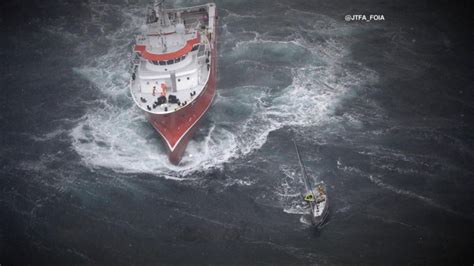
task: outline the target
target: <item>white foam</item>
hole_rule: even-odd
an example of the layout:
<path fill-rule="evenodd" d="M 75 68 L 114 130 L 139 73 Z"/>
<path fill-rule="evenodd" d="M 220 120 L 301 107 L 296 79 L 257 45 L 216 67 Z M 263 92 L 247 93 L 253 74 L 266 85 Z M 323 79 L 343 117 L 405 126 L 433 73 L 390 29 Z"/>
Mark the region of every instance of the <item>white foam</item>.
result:
<path fill-rule="evenodd" d="M 290 166 L 284 165 L 280 165 L 280 172 L 282 173 L 281 182 L 280 186 L 276 188 L 275 194 L 278 200 L 282 205 L 284 212 L 291 214 L 309 214 L 309 209 L 303 205 L 303 198 L 301 193 L 305 190 L 304 184 L 302 179 L 300 173 L 295 171 L 295 169 Z"/>
<path fill-rule="evenodd" d="M 66 130 L 62 129 L 57 129 L 55 130 L 50 132 L 39 136 L 35 135 L 29 135 L 29 137 L 35 141 L 41 142 L 46 141 L 48 141 L 54 139 L 63 134 L 68 133 Z"/>

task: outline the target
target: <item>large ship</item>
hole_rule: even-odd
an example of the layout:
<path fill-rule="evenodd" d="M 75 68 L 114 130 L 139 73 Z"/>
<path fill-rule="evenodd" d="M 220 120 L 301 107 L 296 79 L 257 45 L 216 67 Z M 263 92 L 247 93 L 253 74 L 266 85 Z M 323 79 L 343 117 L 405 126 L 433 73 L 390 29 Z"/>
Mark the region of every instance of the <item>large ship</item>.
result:
<path fill-rule="evenodd" d="M 216 28 L 217 24 L 216 7 L 214 3 L 190 7 L 173 9 L 165 9 L 163 1 L 156 1 L 147 9 L 146 23 L 143 34 L 137 36 L 133 51 L 130 87 L 132 97 L 137 106 L 145 112 L 149 121 L 164 140 L 170 162 L 178 165 L 183 156 L 185 149 L 200 121 L 211 105 L 215 95 L 217 68 L 217 53 Z"/>

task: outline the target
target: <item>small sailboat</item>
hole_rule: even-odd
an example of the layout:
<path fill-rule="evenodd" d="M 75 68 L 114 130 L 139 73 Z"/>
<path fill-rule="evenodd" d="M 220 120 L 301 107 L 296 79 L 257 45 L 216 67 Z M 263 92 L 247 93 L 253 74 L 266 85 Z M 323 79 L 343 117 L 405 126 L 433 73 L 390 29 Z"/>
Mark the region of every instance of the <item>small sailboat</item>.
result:
<path fill-rule="evenodd" d="M 304 195 L 303 199 L 308 209 L 309 207 L 309 214 L 302 216 L 306 220 L 310 220 L 311 224 L 318 228 L 322 226 L 326 220 L 329 214 L 329 209 L 327 193 L 326 186 L 322 181 L 315 184 L 315 186 L 311 187 L 309 178 L 307 174 L 303 163 L 300 154 L 298 147 L 294 139 L 293 140 L 297 155 L 300 165 L 302 173 L 302 178 L 305 185 L 306 192 Z"/>

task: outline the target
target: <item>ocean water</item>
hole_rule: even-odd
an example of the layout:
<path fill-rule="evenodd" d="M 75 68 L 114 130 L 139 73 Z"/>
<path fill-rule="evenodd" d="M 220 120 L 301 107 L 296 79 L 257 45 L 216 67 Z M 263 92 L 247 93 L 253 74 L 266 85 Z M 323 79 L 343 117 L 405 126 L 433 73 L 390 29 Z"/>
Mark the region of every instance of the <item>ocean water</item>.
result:
<path fill-rule="evenodd" d="M 467 2 L 452 6 L 444 2 L 376 1 L 217 1 L 219 16 L 218 92 L 214 103 L 188 147 L 182 163 L 177 167 L 168 162 L 163 144 L 140 110 L 135 107 L 128 90 L 129 56 L 135 36 L 140 33 L 147 1 L 85 1 L 7 1 L 1 4 L 1 31 L 0 194 L 0 264 L 37 263 L 178 264 L 266 264 L 277 265 L 300 264 L 332 265 L 345 264 L 471 264 L 474 260 L 470 251 L 474 243 L 474 180 L 473 81 L 473 55 L 469 40 Z M 319 232 L 301 222 L 301 195 L 304 191 L 292 138 L 298 142 L 305 164 L 313 182 L 324 181 L 328 187 L 331 210 L 329 222 Z M 347 14 L 384 14 L 385 21 L 344 21 Z M 168 5 L 177 7 L 205 3 L 201 1 L 167 1 Z"/>

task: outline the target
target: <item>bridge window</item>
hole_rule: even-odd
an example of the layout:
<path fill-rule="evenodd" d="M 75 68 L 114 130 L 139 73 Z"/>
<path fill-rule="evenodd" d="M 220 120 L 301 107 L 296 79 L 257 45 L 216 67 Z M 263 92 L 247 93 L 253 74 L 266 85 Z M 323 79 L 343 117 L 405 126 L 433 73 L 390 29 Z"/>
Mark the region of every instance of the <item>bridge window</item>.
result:
<path fill-rule="evenodd" d="M 199 47 L 199 45 L 195 45 L 195 47 L 194 45 L 191 51 L 196 51 Z"/>
<path fill-rule="evenodd" d="M 181 61 L 181 58 L 176 58 L 175 61 L 175 63 L 177 63 Z"/>
<path fill-rule="evenodd" d="M 166 61 L 159 61 L 159 65 L 166 65 Z"/>
<path fill-rule="evenodd" d="M 167 66 L 168 65 L 174 64 L 174 60 L 168 60 L 167 62 Z"/>

